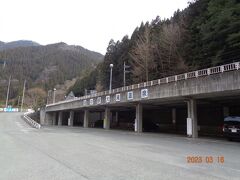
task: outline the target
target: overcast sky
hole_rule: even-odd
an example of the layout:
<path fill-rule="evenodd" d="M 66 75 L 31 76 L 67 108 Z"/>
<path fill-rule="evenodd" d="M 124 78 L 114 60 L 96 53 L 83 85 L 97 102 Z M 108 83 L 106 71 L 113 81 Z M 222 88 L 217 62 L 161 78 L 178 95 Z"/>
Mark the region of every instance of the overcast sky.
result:
<path fill-rule="evenodd" d="M 178 9 L 184 9 L 187 5 L 188 0 L 0 0 L 0 41 L 4 41 L 6 42 L 18 40 L 32 40 L 44 45 L 47 44 L 59 42 L 65 42 L 72 45 L 80 45 L 88 49 L 100 52 L 100 53 L 105 54 L 107 46 L 111 38 L 115 40 L 121 40 L 123 36 L 127 34 L 130 36 L 136 27 L 142 22 L 150 21 L 158 15 L 162 18 L 167 18 L 172 16 L 174 11 Z"/>

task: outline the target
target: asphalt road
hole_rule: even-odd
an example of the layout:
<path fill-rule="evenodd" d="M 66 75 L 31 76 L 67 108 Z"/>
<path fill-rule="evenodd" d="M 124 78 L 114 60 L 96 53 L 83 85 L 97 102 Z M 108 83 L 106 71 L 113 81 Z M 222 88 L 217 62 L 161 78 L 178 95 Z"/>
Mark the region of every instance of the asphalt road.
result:
<path fill-rule="evenodd" d="M 209 139 L 198 139 L 196 140 L 174 135 L 156 134 L 137 134 L 130 132 L 96 129 L 86 129 L 74 127 L 55 127 L 51 126 L 45 127 L 39 130 L 32 128 L 21 119 L 19 113 L 0 113 L 0 180 L 72 180 L 79 180 L 83 179 L 98 180 L 154 180 L 201 179 L 228 179 L 240 179 L 240 143 Z M 217 157 L 219 156 L 224 157 L 224 162 L 218 162 Z M 197 156 L 198 158 L 191 158 L 187 159 L 188 156 Z"/>

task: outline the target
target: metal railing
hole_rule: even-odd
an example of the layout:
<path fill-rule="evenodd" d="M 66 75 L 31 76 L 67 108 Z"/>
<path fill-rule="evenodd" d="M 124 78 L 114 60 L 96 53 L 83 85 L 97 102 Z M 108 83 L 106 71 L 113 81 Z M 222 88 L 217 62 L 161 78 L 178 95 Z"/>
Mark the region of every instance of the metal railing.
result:
<path fill-rule="evenodd" d="M 208 68 L 190 72 L 172 76 L 159 79 L 132 85 L 118 88 L 101 92 L 98 92 L 94 94 L 75 98 L 70 100 L 60 101 L 56 103 L 47 105 L 47 106 L 51 106 L 64 103 L 80 100 L 96 97 L 105 95 L 109 95 L 114 93 L 118 93 L 135 89 L 158 85 L 175 82 L 189 79 L 196 78 L 204 76 L 207 76 L 220 73 L 231 71 L 238 70 L 240 69 L 240 62 L 234 62 L 236 63 L 232 63 L 214 67 Z"/>
<path fill-rule="evenodd" d="M 24 118 L 27 122 L 28 123 L 33 127 L 37 129 L 40 129 L 41 127 L 41 125 L 32 119 L 27 115 L 30 113 L 24 113 L 23 118 L 24 116 Z"/>

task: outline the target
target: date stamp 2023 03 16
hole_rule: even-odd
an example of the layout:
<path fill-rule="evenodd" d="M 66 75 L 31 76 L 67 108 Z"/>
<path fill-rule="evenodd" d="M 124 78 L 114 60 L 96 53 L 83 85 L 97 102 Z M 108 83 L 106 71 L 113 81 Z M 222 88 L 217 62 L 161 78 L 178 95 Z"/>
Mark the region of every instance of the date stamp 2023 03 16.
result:
<path fill-rule="evenodd" d="M 199 163 L 198 164 L 202 163 L 211 164 L 216 163 L 223 164 L 225 160 L 224 156 L 187 156 L 186 159 L 187 163 L 191 164 L 195 164 Z"/>

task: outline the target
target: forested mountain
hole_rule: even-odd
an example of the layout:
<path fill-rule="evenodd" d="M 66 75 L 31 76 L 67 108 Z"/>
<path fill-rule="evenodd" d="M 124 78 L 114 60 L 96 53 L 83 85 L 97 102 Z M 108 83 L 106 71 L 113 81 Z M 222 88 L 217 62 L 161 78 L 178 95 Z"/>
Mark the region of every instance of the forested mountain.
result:
<path fill-rule="evenodd" d="M 2 50 L 11 49 L 19 47 L 24 47 L 35 46 L 39 46 L 41 45 L 37 43 L 32 41 L 24 40 L 18 40 L 20 41 L 16 41 L 8 42 L 8 43 L 0 41 L 0 51 Z"/>
<path fill-rule="evenodd" d="M 120 41 L 111 40 L 108 46 L 104 61 L 94 70 L 84 77 L 78 80 L 71 89 L 76 95 L 84 95 L 84 89 L 97 89 L 98 91 L 108 89 L 110 71 L 109 64 L 113 63 L 113 88 L 115 88 L 123 86 L 123 65 L 125 61 L 130 67 L 127 77 L 127 85 L 144 81 L 156 79 L 167 76 L 201 68 L 204 68 L 221 64 L 239 61 L 240 57 L 240 0 L 196 0 L 191 2 L 187 8 L 181 11 L 177 10 L 171 18 L 167 19 L 162 19 L 158 17 L 150 22 L 143 23 L 135 29 L 131 37 L 126 36 Z"/>
<path fill-rule="evenodd" d="M 74 78 L 79 77 L 86 72 L 94 68 L 97 64 L 103 60 L 103 56 L 99 53 L 88 50 L 80 46 L 71 46 L 64 43 L 53 44 L 44 46 L 38 45 L 39 46 L 19 47 L 2 50 L 0 52 L 0 70 L 0 101 L 4 101 L 6 98 L 7 86 L 9 77 L 11 76 L 11 80 L 10 99 L 14 99 L 15 105 L 19 96 L 22 96 L 23 83 L 26 78 L 27 81 L 27 96 L 29 91 L 29 96 L 39 94 L 45 98 L 47 91 L 54 88 L 57 85 L 65 83 L 66 80 L 71 80 Z"/>

